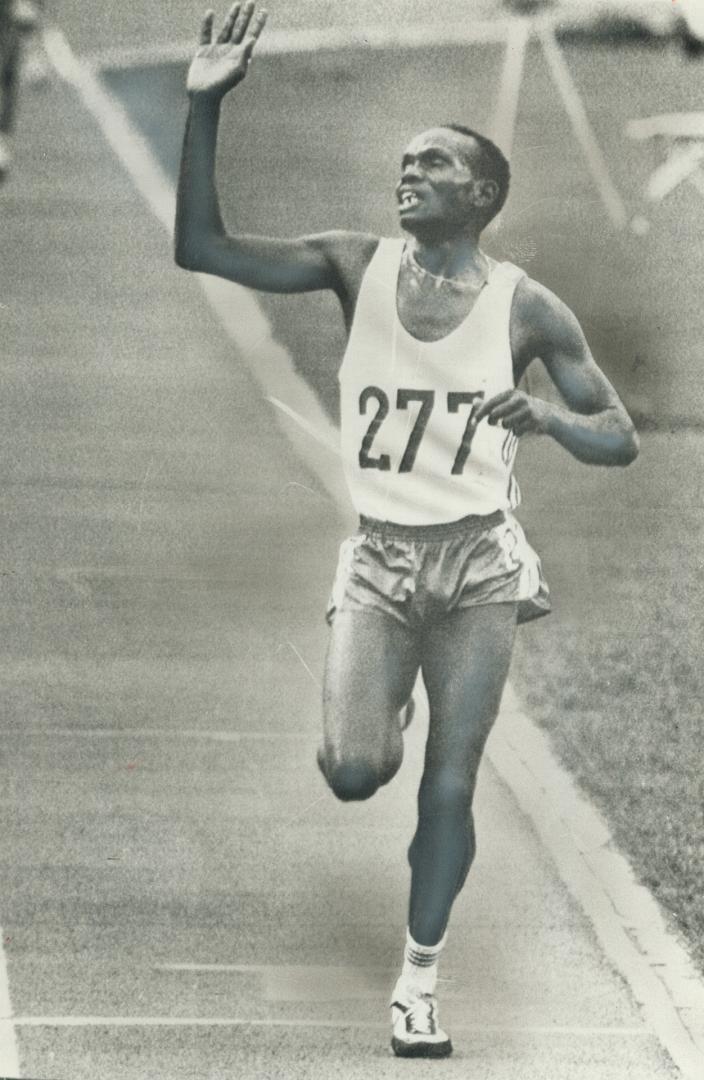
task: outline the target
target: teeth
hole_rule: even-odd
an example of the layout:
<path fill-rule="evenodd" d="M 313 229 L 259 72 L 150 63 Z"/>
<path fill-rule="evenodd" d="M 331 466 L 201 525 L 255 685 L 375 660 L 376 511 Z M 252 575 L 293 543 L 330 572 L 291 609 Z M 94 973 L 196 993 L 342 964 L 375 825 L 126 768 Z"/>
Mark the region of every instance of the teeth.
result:
<path fill-rule="evenodd" d="M 403 208 L 407 208 L 411 206 L 417 205 L 419 201 L 416 195 L 410 192 L 407 192 L 402 195 L 400 206 Z"/>

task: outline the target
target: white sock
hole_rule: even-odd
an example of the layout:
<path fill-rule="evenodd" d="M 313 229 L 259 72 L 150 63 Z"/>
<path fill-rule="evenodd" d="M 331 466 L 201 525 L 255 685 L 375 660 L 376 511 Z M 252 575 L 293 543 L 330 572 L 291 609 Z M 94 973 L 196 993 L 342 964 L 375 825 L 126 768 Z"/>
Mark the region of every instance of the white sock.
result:
<path fill-rule="evenodd" d="M 435 945 L 427 946 L 416 943 L 407 929 L 403 965 L 401 977 L 405 983 L 422 993 L 434 994 L 437 978 L 438 960 L 446 941 L 447 934 Z"/>

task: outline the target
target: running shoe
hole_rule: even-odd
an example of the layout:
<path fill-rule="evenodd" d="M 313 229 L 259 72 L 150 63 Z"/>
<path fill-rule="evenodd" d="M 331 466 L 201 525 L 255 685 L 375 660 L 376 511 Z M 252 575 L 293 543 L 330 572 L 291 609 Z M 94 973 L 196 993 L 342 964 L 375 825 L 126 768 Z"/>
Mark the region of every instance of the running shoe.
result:
<path fill-rule="evenodd" d="M 396 1056 L 439 1058 L 449 1056 L 452 1052 L 452 1044 L 448 1035 L 439 1025 L 437 1000 L 433 994 L 416 992 L 406 986 L 404 980 L 399 978 L 391 1001 L 392 1035 L 391 1045 Z"/>

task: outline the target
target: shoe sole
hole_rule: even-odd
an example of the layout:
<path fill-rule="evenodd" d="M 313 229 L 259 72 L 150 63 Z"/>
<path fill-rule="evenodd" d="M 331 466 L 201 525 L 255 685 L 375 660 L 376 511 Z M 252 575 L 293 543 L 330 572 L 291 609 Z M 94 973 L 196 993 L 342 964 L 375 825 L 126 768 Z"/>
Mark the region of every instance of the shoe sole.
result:
<path fill-rule="evenodd" d="M 438 1043 L 425 1043 L 421 1042 L 407 1043 L 393 1035 L 391 1042 L 393 1051 L 396 1056 L 403 1057 L 443 1058 L 449 1056 L 452 1052 L 452 1044 L 449 1038 L 446 1042 Z"/>

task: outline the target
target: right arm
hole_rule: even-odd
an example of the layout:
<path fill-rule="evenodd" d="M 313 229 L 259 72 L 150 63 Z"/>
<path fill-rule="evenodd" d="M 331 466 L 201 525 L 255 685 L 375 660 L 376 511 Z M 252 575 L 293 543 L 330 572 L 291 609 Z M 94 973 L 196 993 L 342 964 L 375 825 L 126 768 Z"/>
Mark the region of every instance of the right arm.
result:
<path fill-rule="evenodd" d="M 250 57 L 266 20 L 266 11 L 254 15 L 254 3 L 246 3 L 242 9 L 236 3 L 230 10 L 217 40 L 213 41 L 213 14 L 209 11 L 203 22 L 200 45 L 189 71 L 188 90 L 190 101 L 178 184 L 175 238 L 175 257 L 178 265 L 187 269 L 216 275 L 255 289 L 276 292 L 291 293 L 322 289 L 334 289 L 345 307 L 349 286 L 346 262 L 357 263 L 357 248 L 369 246 L 369 238 L 347 233 L 334 232 L 293 239 L 228 234 L 222 219 L 215 182 L 216 143 L 222 98 L 245 77 Z"/>

